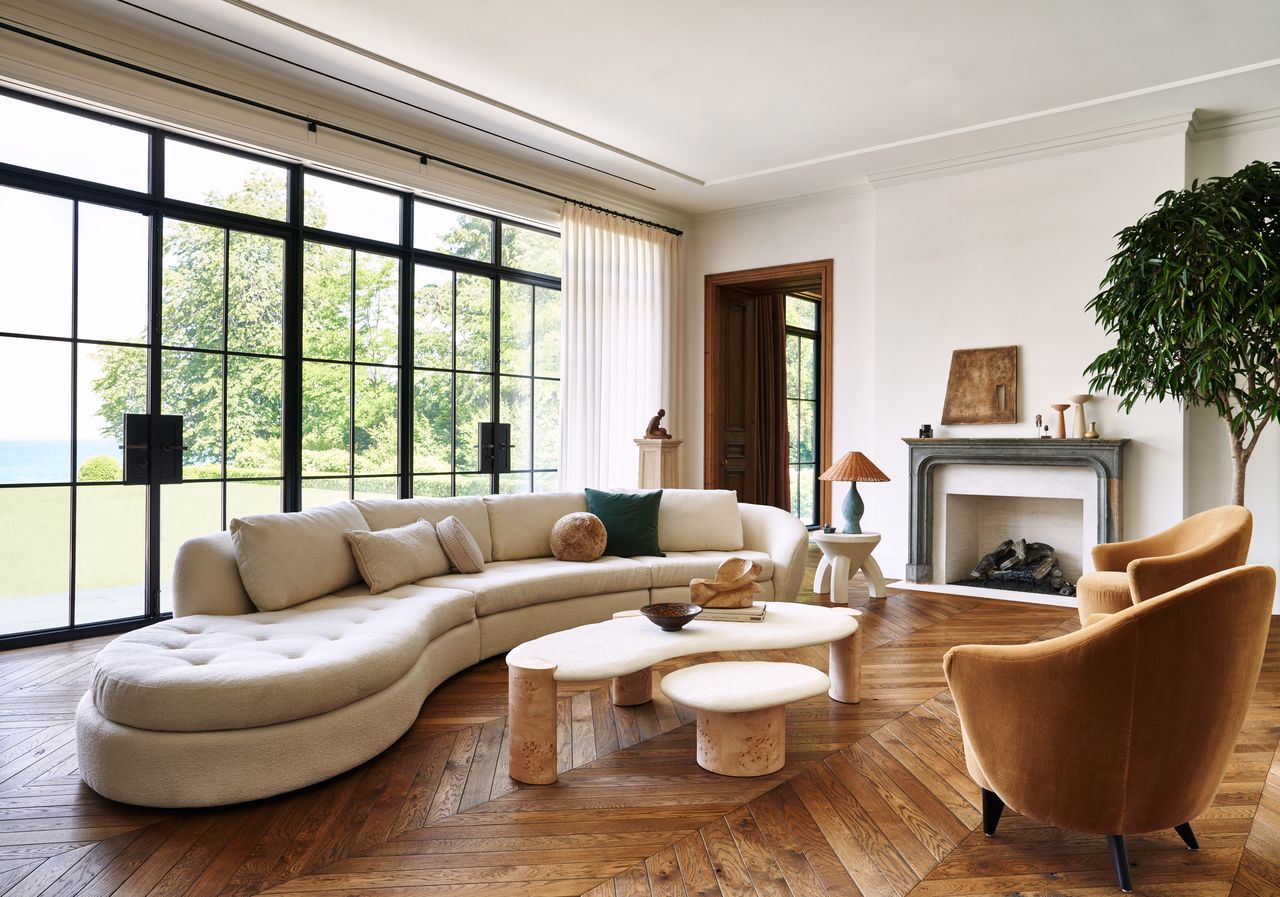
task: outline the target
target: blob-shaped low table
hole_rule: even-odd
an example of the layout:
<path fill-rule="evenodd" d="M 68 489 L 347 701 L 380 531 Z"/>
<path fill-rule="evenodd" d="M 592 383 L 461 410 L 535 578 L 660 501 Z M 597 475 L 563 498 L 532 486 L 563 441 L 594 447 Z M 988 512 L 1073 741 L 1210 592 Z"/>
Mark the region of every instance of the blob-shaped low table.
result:
<path fill-rule="evenodd" d="M 610 620 L 557 632 L 517 646 L 506 656 L 509 669 L 509 749 L 511 778 L 527 784 L 551 784 L 557 780 L 556 682 L 612 679 L 612 703 L 626 707 L 650 701 L 653 663 L 703 653 L 784 649 L 829 644 L 830 698 L 843 703 L 860 702 L 861 643 L 860 610 L 768 601 L 765 620 L 758 622 L 691 621 L 679 632 L 664 632 L 636 612 L 625 612 Z"/>

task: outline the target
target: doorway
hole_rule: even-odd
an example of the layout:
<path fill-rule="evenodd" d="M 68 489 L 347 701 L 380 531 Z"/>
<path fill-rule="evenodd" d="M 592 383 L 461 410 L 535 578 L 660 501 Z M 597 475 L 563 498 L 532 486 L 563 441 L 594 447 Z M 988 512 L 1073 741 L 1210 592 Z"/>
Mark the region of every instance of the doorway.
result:
<path fill-rule="evenodd" d="M 740 501 L 783 506 L 812 528 L 831 519 L 831 487 L 816 478 L 831 462 L 831 367 L 833 320 L 832 285 L 833 261 L 825 260 L 708 275 L 705 280 L 705 346 L 704 379 L 705 410 L 704 487 L 734 490 Z M 786 440 L 780 438 L 779 428 L 785 428 Z"/>

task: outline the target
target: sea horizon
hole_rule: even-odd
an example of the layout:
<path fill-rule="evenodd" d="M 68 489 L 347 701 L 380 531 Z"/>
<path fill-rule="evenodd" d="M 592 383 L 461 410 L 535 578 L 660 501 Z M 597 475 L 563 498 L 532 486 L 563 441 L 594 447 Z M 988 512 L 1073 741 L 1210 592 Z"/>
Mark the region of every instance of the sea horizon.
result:
<path fill-rule="evenodd" d="M 0 440 L 0 483 L 61 483 L 71 481 L 70 459 L 71 443 L 65 439 L 34 439 L 30 440 Z M 122 453 L 113 439 L 82 439 L 76 443 L 76 470 L 87 458 L 104 455 L 121 462 Z"/>

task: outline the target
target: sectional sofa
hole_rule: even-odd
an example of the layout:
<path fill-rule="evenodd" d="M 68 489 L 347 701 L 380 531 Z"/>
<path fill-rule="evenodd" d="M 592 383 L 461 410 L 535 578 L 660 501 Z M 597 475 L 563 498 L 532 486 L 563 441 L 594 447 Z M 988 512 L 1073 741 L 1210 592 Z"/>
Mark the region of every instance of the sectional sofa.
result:
<path fill-rule="evenodd" d="M 424 700 L 445 678 L 527 640 L 652 602 L 688 600 L 690 579 L 713 576 L 721 561 L 736 554 L 759 562 L 764 600 L 795 600 L 803 571 L 808 532 L 794 517 L 776 508 L 738 503 L 731 491 L 665 490 L 659 511 L 659 544 L 666 557 L 603 557 L 587 564 L 556 560 L 549 544 L 553 524 L 567 513 L 586 510 L 585 496 L 575 493 L 342 502 L 312 511 L 252 518 L 270 536 L 246 556 L 225 532 L 190 540 L 178 552 L 173 579 L 174 619 L 123 635 L 99 652 L 90 688 L 77 709 L 77 741 L 81 776 L 97 793 L 125 803 L 161 807 L 215 806 L 268 797 L 327 779 L 370 759 L 394 743 L 413 723 Z M 483 553 L 485 568 L 477 574 L 447 573 L 374 595 L 361 581 L 344 534 L 348 529 L 382 530 L 452 516 L 462 522 Z"/>

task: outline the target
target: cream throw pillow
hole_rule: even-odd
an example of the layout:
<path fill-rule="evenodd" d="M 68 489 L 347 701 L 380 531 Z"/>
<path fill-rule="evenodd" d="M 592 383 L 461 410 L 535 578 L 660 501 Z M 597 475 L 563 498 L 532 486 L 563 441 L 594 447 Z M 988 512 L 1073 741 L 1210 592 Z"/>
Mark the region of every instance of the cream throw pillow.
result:
<path fill-rule="evenodd" d="M 375 532 L 350 530 L 345 533 L 353 556 L 360 573 L 374 595 L 410 582 L 447 573 L 450 565 L 431 523 L 420 519 L 416 523 Z"/>
<path fill-rule="evenodd" d="M 485 568 L 483 555 L 476 541 L 466 527 L 456 517 L 450 516 L 437 523 L 437 533 L 439 541 L 453 568 L 462 573 L 480 573 Z"/>
<path fill-rule="evenodd" d="M 259 611 L 281 610 L 328 594 L 359 581 L 360 576 L 344 535 L 347 530 L 366 530 L 367 525 L 362 514 L 351 502 L 347 501 L 299 512 L 257 515 L 232 520 L 229 527 L 240 575 L 247 593 Z"/>

